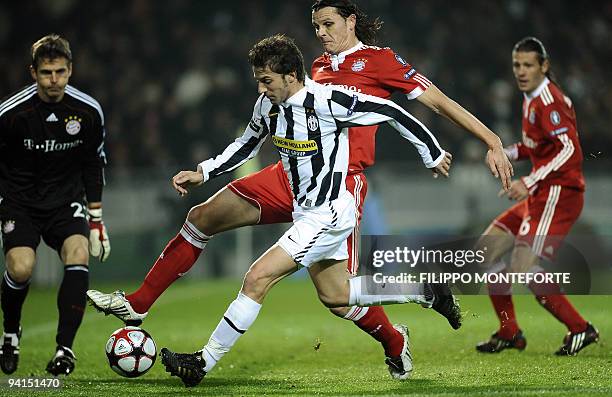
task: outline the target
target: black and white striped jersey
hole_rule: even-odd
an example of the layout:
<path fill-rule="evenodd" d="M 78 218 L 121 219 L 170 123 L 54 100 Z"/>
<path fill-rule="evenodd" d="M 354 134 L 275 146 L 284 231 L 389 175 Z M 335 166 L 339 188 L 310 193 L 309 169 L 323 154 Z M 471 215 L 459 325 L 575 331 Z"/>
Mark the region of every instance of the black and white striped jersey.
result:
<path fill-rule="evenodd" d="M 304 207 L 313 207 L 335 199 L 344 190 L 349 158 L 348 127 L 388 123 L 415 146 L 426 167 L 433 168 L 444 158 L 444 152 L 431 132 L 415 118 L 393 102 L 373 96 L 352 92 L 333 85 L 325 86 L 307 78 L 304 87 L 280 105 L 274 105 L 262 94 L 258 99 L 254 108 L 253 116 L 243 135 L 238 138 L 219 155 L 198 164 L 204 175 L 204 181 L 235 169 L 256 155 L 267 136 L 271 135 L 272 141 L 279 153 L 297 205 Z"/>

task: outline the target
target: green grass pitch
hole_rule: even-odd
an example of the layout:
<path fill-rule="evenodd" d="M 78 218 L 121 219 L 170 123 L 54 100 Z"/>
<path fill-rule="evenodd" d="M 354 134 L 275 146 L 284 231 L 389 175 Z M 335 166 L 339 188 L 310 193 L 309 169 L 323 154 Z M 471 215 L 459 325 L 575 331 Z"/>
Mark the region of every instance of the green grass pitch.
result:
<path fill-rule="evenodd" d="M 519 296 L 515 299 L 518 318 L 528 340 L 525 352 L 507 351 L 493 356 L 475 353 L 474 343 L 488 337 L 498 324 L 487 296 L 461 296 L 462 309 L 466 312 L 464 327 L 454 332 L 438 314 L 411 304 L 386 307 L 392 321 L 406 323 L 410 329 L 415 368 L 412 378 L 403 382 L 392 380 L 387 373 L 381 346 L 348 322 L 334 317 L 317 300 L 314 289 L 308 280 L 288 280 L 279 284 L 269 295 L 256 322 L 235 347 L 195 389 L 185 389 L 180 380 L 165 373 L 159 359 L 149 373 L 138 379 L 124 379 L 115 374 L 107 365 L 104 348 L 107 337 L 122 324 L 113 317 L 106 317 L 89 307 L 74 346 L 78 358 L 76 371 L 67 378 L 61 392 L 54 395 L 89 396 L 235 395 L 240 396 L 285 395 L 405 395 L 438 396 L 476 395 L 559 396 L 612 395 L 612 335 L 611 296 L 576 296 L 570 298 L 583 314 L 600 329 L 600 342 L 583 350 L 577 357 L 557 357 L 552 354 L 560 345 L 565 329 L 538 305 L 532 296 Z M 177 351 L 188 352 L 202 347 L 241 284 L 237 281 L 196 282 L 182 279 L 163 295 L 152 309 L 143 327 L 153 335 L 159 349 L 165 346 Z M 56 322 L 55 290 L 34 290 L 30 294 L 24 308 L 22 348 L 19 370 L 12 377 L 45 376 L 44 368 L 53 353 Z M 93 282 L 92 287 L 107 291 L 118 288 L 132 289 L 134 285 L 98 285 Z M 7 389 L 5 376 L 0 395 L 18 395 L 33 394 Z"/>

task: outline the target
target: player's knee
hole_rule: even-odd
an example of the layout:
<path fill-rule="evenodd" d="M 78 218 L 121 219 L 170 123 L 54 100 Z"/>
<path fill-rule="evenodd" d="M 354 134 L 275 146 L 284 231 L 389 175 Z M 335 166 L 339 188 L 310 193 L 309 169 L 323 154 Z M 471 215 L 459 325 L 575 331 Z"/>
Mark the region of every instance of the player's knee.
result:
<path fill-rule="evenodd" d="M 506 245 L 503 237 L 496 237 L 484 235 L 479 238 L 479 239 L 475 245 L 475 251 L 483 253 L 484 258 L 483 265 L 486 266 L 491 266 L 498 262 L 509 249 Z"/>
<path fill-rule="evenodd" d="M 512 261 L 510 265 L 511 272 L 518 273 L 525 273 L 530 271 L 533 266 L 532 264 L 519 261 Z"/>
<path fill-rule="evenodd" d="M 189 211 L 187 216 L 187 220 L 199 229 L 201 225 L 205 224 L 206 215 L 206 211 L 205 204 L 199 204 L 199 205 L 192 207 Z"/>
<path fill-rule="evenodd" d="M 192 224 L 200 231 L 205 234 L 209 236 L 216 234 L 217 230 L 217 226 L 216 217 L 214 212 L 211 207 L 208 203 L 202 203 L 198 205 L 191 208 L 188 214 L 187 219 Z"/>
<path fill-rule="evenodd" d="M 344 318 L 348 313 L 350 309 L 347 307 L 331 307 L 329 309 L 331 313 L 339 317 Z"/>
<path fill-rule="evenodd" d="M 346 306 L 347 302 L 346 303 L 339 294 L 334 293 L 331 291 L 328 293 L 321 291 L 319 291 L 318 295 L 321 302 L 335 314 L 334 310 L 343 306 Z"/>
<path fill-rule="evenodd" d="M 65 263 L 70 264 L 80 264 L 87 265 L 89 258 L 89 251 L 87 245 L 80 245 L 73 247 L 66 251 Z"/>
<path fill-rule="evenodd" d="M 539 264 L 539 258 L 528 245 L 517 245 L 514 250 L 512 256 L 511 260 L 510 267 L 513 272 L 519 273 L 523 273 L 532 271 L 535 266 Z"/>
<path fill-rule="evenodd" d="M 18 254 L 14 254 L 9 251 L 6 258 L 7 264 L 7 269 L 11 278 L 16 282 L 21 283 L 28 281 L 31 277 L 34 264 L 33 259 Z"/>
<path fill-rule="evenodd" d="M 12 280 L 18 283 L 24 283 L 28 281 L 31 277 L 32 273 L 32 268 L 15 266 L 17 267 L 13 267 L 13 269 L 9 270 L 9 274 Z"/>
<path fill-rule="evenodd" d="M 242 292 L 251 297 L 255 298 L 259 301 L 264 298 L 269 286 L 273 281 L 270 275 L 266 272 L 256 267 L 252 267 L 245 275 L 242 288 Z"/>
<path fill-rule="evenodd" d="M 487 243 L 489 239 L 487 235 L 481 235 L 473 248 L 477 251 L 484 251 L 486 252 L 485 257 L 485 262 L 489 262 L 491 259 L 491 255 L 489 244 Z"/>

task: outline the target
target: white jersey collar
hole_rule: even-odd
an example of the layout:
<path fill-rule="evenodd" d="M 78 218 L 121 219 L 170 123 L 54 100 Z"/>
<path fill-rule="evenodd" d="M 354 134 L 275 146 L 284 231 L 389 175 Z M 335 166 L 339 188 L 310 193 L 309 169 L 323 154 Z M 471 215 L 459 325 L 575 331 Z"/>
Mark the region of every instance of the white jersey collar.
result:
<path fill-rule="evenodd" d="M 302 106 L 306 97 L 307 92 L 309 87 L 315 83 L 307 76 L 305 76 L 304 87 L 295 93 L 284 102 L 281 104 L 283 107 L 294 106 Z"/>
<path fill-rule="evenodd" d="M 343 63 L 347 55 L 349 55 L 355 52 L 360 49 L 363 45 L 362 41 L 358 41 L 358 43 L 353 47 L 338 54 L 329 54 L 332 68 L 333 71 L 338 71 L 339 69 L 339 65 Z"/>
<path fill-rule="evenodd" d="M 546 76 L 539 86 L 530 93 L 524 93 L 524 97 L 529 101 L 530 101 L 539 96 L 544 89 L 549 83 L 551 81 Z"/>

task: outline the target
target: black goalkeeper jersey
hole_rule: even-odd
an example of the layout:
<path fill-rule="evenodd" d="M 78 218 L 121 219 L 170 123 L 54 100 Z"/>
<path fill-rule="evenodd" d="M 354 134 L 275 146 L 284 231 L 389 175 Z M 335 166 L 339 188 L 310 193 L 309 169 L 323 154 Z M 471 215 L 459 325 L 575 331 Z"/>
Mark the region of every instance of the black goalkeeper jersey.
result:
<path fill-rule="evenodd" d="M 103 168 L 106 163 L 104 148 L 104 115 L 101 107 L 95 99 L 71 86 L 67 86 L 62 101 L 55 103 L 44 103 L 37 94 L 35 83 L 3 99 L 0 105 L 0 196 L 4 199 L 27 207 L 45 210 L 52 209 L 85 196 L 88 202 L 101 201 L 104 179 Z"/>

